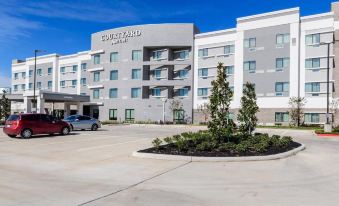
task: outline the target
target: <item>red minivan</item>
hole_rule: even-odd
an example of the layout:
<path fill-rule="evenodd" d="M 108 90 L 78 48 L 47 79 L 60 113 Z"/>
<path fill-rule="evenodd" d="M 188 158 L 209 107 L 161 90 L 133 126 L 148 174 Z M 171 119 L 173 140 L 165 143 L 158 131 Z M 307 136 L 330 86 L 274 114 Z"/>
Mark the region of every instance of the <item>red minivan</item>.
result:
<path fill-rule="evenodd" d="M 3 129 L 4 133 L 11 137 L 15 137 L 19 135 L 23 138 L 29 138 L 33 135 L 42 134 L 51 134 L 58 133 L 64 135 L 69 134 L 71 130 L 70 125 L 66 122 L 57 119 L 50 115 L 44 114 L 13 114 L 6 120 L 5 125 Z"/>

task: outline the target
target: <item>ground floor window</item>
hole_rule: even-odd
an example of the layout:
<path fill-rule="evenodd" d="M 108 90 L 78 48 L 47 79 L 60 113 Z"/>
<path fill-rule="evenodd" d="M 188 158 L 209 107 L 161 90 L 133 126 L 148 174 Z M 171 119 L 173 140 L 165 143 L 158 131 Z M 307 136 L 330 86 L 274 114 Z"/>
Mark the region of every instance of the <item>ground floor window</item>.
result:
<path fill-rule="evenodd" d="M 304 118 L 305 123 L 319 123 L 320 121 L 320 115 L 317 113 L 305 113 Z"/>
<path fill-rule="evenodd" d="M 174 122 L 176 123 L 180 123 L 184 122 L 185 112 L 184 110 L 174 110 L 173 119 Z"/>
<path fill-rule="evenodd" d="M 117 120 L 117 109 L 109 109 L 109 120 Z"/>
<path fill-rule="evenodd" d="M 125 120 L 128 121 L 134 121 L 135 119 L 135 113 L 134 109 L 126 109 L 125 112 Z"/>
<path fill-rule="evenodd" d="M 289 120 L 289 114 L 286 112 L 276 112 L 275 115 L 275 122 L 288 122 Z"/>

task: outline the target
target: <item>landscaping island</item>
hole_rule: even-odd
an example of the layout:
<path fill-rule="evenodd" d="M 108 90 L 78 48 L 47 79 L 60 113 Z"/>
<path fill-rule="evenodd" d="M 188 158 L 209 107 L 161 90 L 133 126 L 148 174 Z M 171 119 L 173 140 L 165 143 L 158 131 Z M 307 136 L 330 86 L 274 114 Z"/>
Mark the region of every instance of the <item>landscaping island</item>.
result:
<path fill-rule="evenodd" d="M 303 150 L 304 146 L 294 141 L 288 136 L 281 137 L 277 135 L 270 136 L 267 134 L 253 133 L 258 121 L 256 114 L 259 110 L 256 101 L 255 85 L 248 82 L 244 85 L 243 91 L 243 95 L 241 99 L 241 107 L 237 113 L 237 125 L 230 116 L 230 106 L 233 96 L 233 92 L 229 85 L 223 64 L 219 63 L 217 69 L 217 77 L 212 83 L 211 95 L 209 97 L 209 102 L 207 107 L 209 116 L 208 126 L 208 130 L 204 131 L 184 133 L 161 139 L 157 138 L 152 141 L 154 147 L 136 152 L 144 155 L 148 153 L 157 154 L 203 157 L 241 157 L 264 156 L 278 156 L 283 153 L 288 154 L 293 154 L 297 151 Z"/>

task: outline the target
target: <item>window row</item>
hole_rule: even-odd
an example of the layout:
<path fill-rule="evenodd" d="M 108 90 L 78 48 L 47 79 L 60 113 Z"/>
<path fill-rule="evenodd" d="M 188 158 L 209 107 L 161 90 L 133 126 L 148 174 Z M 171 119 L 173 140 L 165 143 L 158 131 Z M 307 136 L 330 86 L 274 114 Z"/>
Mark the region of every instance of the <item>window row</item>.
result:
<path fill-rule="evenodd" d="M 26 84 L 22 84 L 20 85 L 13 85 L 13 90 L 16 91 L 14 92 L 19 91 L 19 89 L 20 87 L 20 91 L 21 90 L 24 91 L 26 90 Z M 42 89 L 42 82 L 37 82 L 36 85 L 36 89 Z M 47 89 L 52 89 L 52 81 L 48 81 L 47 84 Z M 33 90 L 33 86 L 34 87 L 33 83 L 29 83 L 28 86 L 28 90 Z"/>
<path fill-rule="evenodd" d="M 307 123 L 320 123 L 320 114 L 318 113 L 305 113 L 304 116 L 304 122 Z M 275 115 L 275 122 L 278 123 L 288 123 L 289 121 L 289 113 L 287 112 L 276 112 Z"/>
<path fill-rule="evenodd" d="M 211 68 L 202 68 L 198 69 L 198 77 L 201 78 L 205 78 L 209 77 L 209 69 Z M 234 66 L 232 65 L 228 66 L 225 66 L 224 69 L 226 75 L 233 75 L 234 73 Z"/>
<path fill-rule="evenodd" d="M 15 81 L 16 79 L 20 79 L 18 78 L 20 77 L 24 79 L 26 78 L 26 72 L 21 72 L 19 73 L 14 73 L 14 77 Z M 36 75 L 38 76 L 42 76 L 42 69 L 40 68 L 36 70 Z M 53 71 L 53 67 L 52 69 L 51 67 L 47 69 L 47 75 L 52 75 Z M 33 75 L 33 70 L 29 70 L 29 77 L 32 77 Z"/>
<path fill-rule="evenodd" d="M 235 52 L 235 46 L 233 45 L 227 45 L 222 47 L 223 49 L 223 54 L 227 55 L 234 54 Z M 209 55 L 209 50 L 212 48 L 202 48 L 204 49 L 199 49 L 198 52 L 198 57 L 208 57 Z"/>
<path fill-rule="evenodd" d="M 276 45 L 281 45 L 290 43 L 290 35 L 289 33 L 286 33 L 282 34 L 277 34 L 276 37 Z M 258 39 L 251 37 L 253 38 L 248 38 L 244 39 L 244 47 L 247 48 L 253 48 L 257 47 L 257 46 L 256 40 Z"/>
<path fill-rule="evenodd" d="M 176 90 L 175 91 L 175 96 L 180 97 L 187 97 L 188 95 L 188 88 L 181 88 Z M 131 92 L 130 97 L 133 98 L 141 98 L 141 92 L 142 92 L 141 88 L 137 87 L 139 88 L 131 88 Z M 154 97 L 163 97 L 161 88 L 154 88 L 150 89 L 150 95 Z M 109 90 L 109 98 L 114 99 L 114 98 L 118 98 L 118 88 L 112 88 L 110 89 Z M 100 89 L 94 89 L 93 92 L 93 99 L 100 99 Z"/>

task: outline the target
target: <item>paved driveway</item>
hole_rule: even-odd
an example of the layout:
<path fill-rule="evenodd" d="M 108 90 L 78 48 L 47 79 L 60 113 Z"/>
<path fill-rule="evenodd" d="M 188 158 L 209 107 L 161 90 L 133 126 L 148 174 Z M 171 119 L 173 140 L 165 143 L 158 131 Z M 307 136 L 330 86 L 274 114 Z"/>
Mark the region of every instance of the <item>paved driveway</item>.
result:
<path fill-rule="evenodd" d="M 261 205 L 338 205 L 339 199 L 339 139 L 321 139 L 312 135 L 310 131 L 274 130 L 260 130 L 276 134 L 297 136 L 296 140 L 305 143 L 308 148 L 295 156 L 282 160 L 258 162 L 224 163 L 211 163 L 189 162 L 142 159 L 131 157 L 132 151 L 148 147 L 153 137 L 164 136 L 192 130 L 198 130 L 202 127 L 168 126 L 135 126 L 107 126 L 96 132 L 86 131 L 76 132 L 72 135 L 66 136 L 45 136 L 26 140 L 9 138 L 0 131 L 0 205 L 131 205 L 159 206 L 180 205 Z"/>

